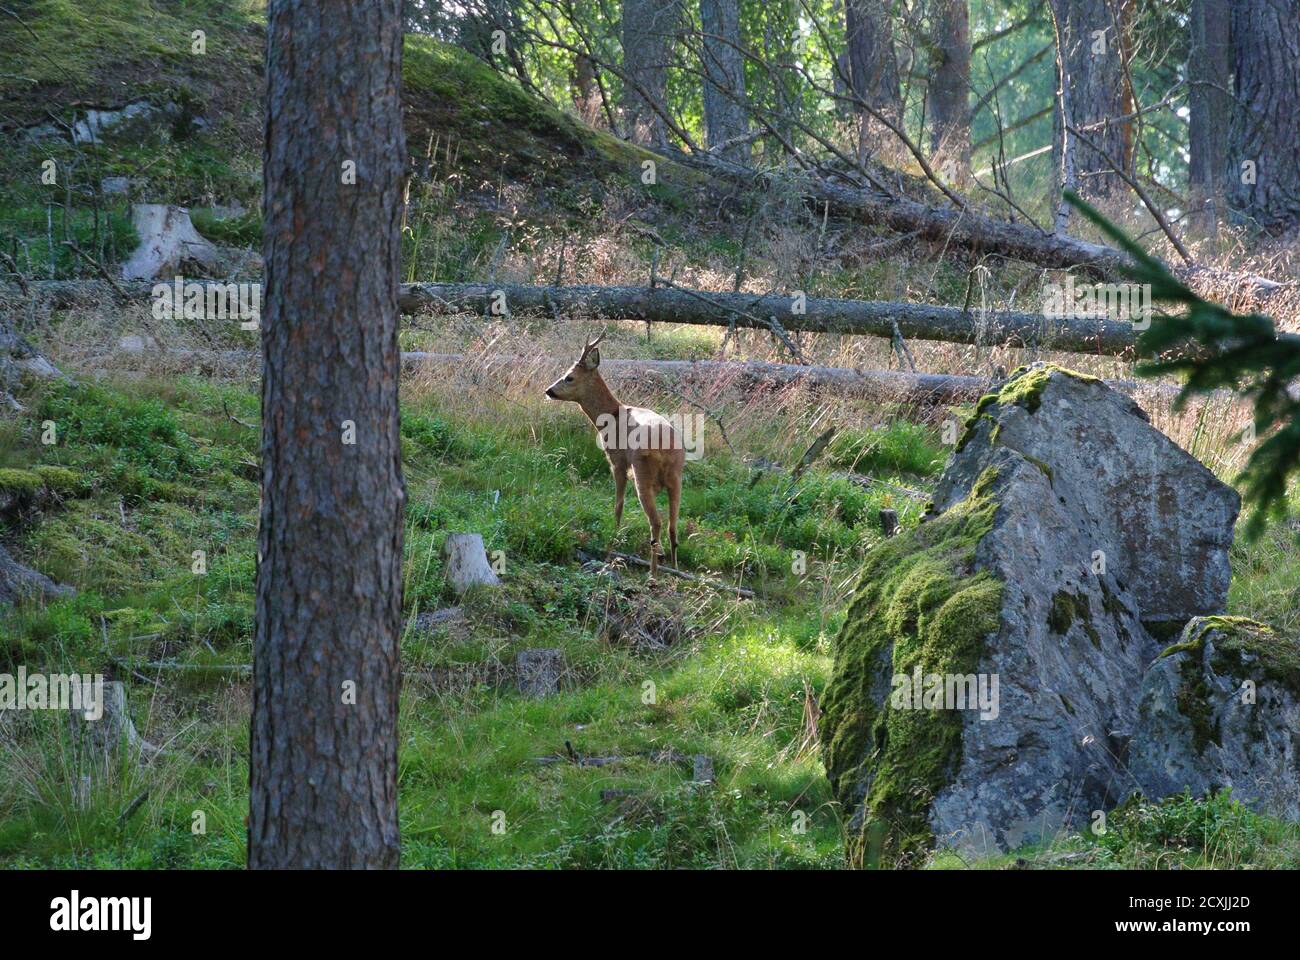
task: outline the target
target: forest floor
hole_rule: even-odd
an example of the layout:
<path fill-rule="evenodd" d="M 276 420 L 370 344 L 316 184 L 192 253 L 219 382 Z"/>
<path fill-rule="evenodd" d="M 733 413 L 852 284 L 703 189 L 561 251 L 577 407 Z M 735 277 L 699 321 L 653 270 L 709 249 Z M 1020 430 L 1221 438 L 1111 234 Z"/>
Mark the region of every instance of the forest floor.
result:
<path fill-rule="evenodd" d="M 680 567 L 755 592 L 756 598 L 665 576 L 652 589 L 640 570 L 583 563 L 609 546 L 645 556 L 648 526 L 633 502 L 615 539 L 609 470 L 580 411 L 541 394 L 588 333 L 606 328 L 605 358 L 789 360 L 769 334 L 614 322 L 597 317 L 495 320 L 463 315 L 409 318 L 402 347 L 468 355 L 455 371 L 420 369 L 402 381 L 403 464 L 408 490 L 399 785 L 404 867 L 844 867 L 843 838 L 817 749 L 817 701 L 828 680 L 831 648 L 862 554 L 881 538 L 880 508 L 916 523 L 948 455 L 942 425 L 968 411 L 839 397 L 802 386 L 761 392 L 722 382 L 689 394 L 649 383 L 624 383 L 622 399 L 666 412 L 707 413 L 704 458 L 686 467 Z M 165 752 L 147 765 L 125 764 L 82 797 L 66 724 L 53 714 L 0 712 L 0 866 L 241 867 L 244 861 L 250 683 L 237 669 L 251 662 L 259 442 L 257 335 L 229 325 L 154 320 L 146 306 L 87 301 L 37 317 L 10 288 L 5 294 L 24 331 L 74 379 L 24 394 L 25 412 L 0 418 L 0 488 L 45 491 L 3 531 L 15 555 L 78 593 L 0 612 L 0 669 L 107 672 L 128 684 L 136 727 Z M 1022 264 L 985 261 L 823 217 L 790 197 L 723 190 L 666 161 L 654 186 L 640 184 L 642 153 L 533 102 L 480 65 L 432 41 L 407 42 L 410 151 L 429 166 L 413 185 L 402 279 L 645 284 L 652 271 L 686 286 L 1035 309 L 1044 272 Z M 199 228 L 229 249 L 234 277 L 258 275 L 257 113 L 240 86 L 217 86 L 202 106 L 222 118 L 201 137 L 103 144 L 94 155 L 7 139 L 2 147 L 16 169 L 54 150 L 82 179 L 116 174 L 147 180 L 105 207 L 73 202 L 66 228 L 82 247 L 110 264 L 131 248 L 130 199 L 190 204 Z M 1223 797 L 1132 805 L 1111 813 L 1108 827 L 973 865 L 944 853 L 920 867 L 1300 867 L 1300 828 L 1257 815 Z M 1300 631 L 1300 514 L 1234 551 L 1229 611 Z M 1165 398 L 1139 395 L 1155 423 L 1229 482 L 1244 463 L 1245 409 L 1221 398 L 1173 412 Z M 1132 363 L 1112 358 L 917 342 L 909 345 L 920 370 L 988 375 L 1040 358 L 1107 376 L 1133 377 Z M 0 191 L 0 204 L 31 277 L 86 275 L 89 268 L 46 239 L 48 199 L 28 184 Z M 448 532 L 476 531 L 504 560 L 503 586 L 453 598 L 438 553 Z M 872 369 L 900 367 L 887 340 L 804 335 L 799 349 L 818 363 Z M 557 696 L 525 700 L 505 678 L 519 650 L 560 647 L 568 668 Z M 259 40 L 239 15 L 210 32 L 243 70 L 256 60 Z M 1277 276 L 1288 250 L 1242 254 L 1233 235 L 1220 239 L 1222 260 Z M 39 50 L 1 50 L 5 73 L 76 86 L 47 72 Z M 58 46 L 90 83 L 109 83 L 111 67 L 70 36 Z M 834 442 L 798 481 L 763 465 L 796 463 L 816 435 L 834 425 Z M 166 348 L 132 355 L 116 349 L 121 336 L 153 337 Z M 144 35 L 124 13 L 118 44 L 134 52 Z M 418 615 L 455 606 L 461 614 L 423 631 Z M 693 781 L 695 756 L 711 758 L 715 783 Z M 87 3 L 86 17 L 138 6 Z M 238 202 L 253 212 L 222 219 L 219 208 Z M 41 443 L 42 424 L 53 420 L 59 442 Z M 599 766 L 572 762 L 571 755 L 619 759 Z M 451 103 L 474 104 L 482 114 L 448 113 Z M 145 51 L 171 65 L 176 51 Z"/>

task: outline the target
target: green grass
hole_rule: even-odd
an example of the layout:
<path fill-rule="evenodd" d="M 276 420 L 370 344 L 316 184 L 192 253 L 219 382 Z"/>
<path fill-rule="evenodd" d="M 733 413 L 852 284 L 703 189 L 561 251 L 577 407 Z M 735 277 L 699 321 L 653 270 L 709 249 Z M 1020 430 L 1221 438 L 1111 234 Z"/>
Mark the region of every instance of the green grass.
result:
<path fill-rule="evenodd" d="M 1296 869 L 1300 864 L 1300 825 L 1257 814 L 1233 798 L 1229 789 L 1207 798 L 1194 798 L 1185 794 L 1154 802 L 1136 796 L 1107 814 L 1104 820 L 1094 817 L 1092 827 L 1077 835 L 1062 837 L 1051 843 L 970 863 L 953 853 L 938 854 L 929 866 L 936 869 L 1052 869 L 1071 868 L 1143 870 L 1162 869 Z"/>
<path fill-rule="evenodd" d="M 789 542 L 808 547 L 814 566 L 878 534 L 851 527 L 826 478 L 809 476 L 797 491 L 765 482 L 751 488 L 748 468 L 731 461 L 694 463 L 684 508 L 694 525 L 683 546 L 684 566 L 710 566 L 723 578 L 752 578 L 782 600 L 742 605 L 714 591 L 670 583 L 652 594 L 634 574 L 622 585 L 578 568 L 573 551 L 613 540 L 608 470 L 586 426 L 558 414 L 540 425 L 539 443 L 513 421 L 474 425 L 426 407 L 404 410 L 402 436 L 409 491 L 406 597 L 411 612 L 448 603 L 438 550 L 448 530 L 476 530 L 508 557 L 503 588 L 466 599 L 471 626 L 453 636 L 406 636 L 403 659 L 410 674 L 455 664 L 511 662 L 519 649 L 545 645 L 564 649 L 572 683 L 558 696 L 536 703 L 490 685 L 440 692 L 409 681 L 402 708 L 401 793 L 407 866 L 833 866 L 841 862 L 839 829 L 819 765 L 804 742 L 804 695 L 815 696 L 827 680 L 826 640 L 833 628 L 819 608 L 820 583 L 791 572 Z M 23 526 L 19 538 L 25 557 L 80 593 L 45 605 L 27 602 L 2 617 L 3 662 L 87 670 L 164 658 L 193 663 L 246 663 L 251 654 L 256 490 L 241 464 L 255 456 L 256 434 L 228 419 L 256 420 L 256 398 L 242 391 L 186 382 L 60 386 L 36 398 L 29 426 L 0 434 L 0 463 L 60 465 L 81 478 L 69 497 Z M 178 740 L 176 768 L 145 775 L 152 797 L 125 830 L 116 821 L 137 782 L 106 786 L 83 811 L 58 791 L 72 762 L 57 729 L 27 730 L 0 749 L 7 770 L 42 770 L 40 791 L 24 788 L 31 775 L 9 777 L 0 793 L 0 860 L 11 865 L 237 866 L 242 863 L 245 719 L 230 715 L 227 679 L 200 674 L 172 682 L 135 718 L 148 737 Z M 673 631 L 676 644 L 650 651 L 608 640 L 607 611 L 650 632 Z M 690 762 L 654 763 L 647 754 L 664 749 L 713 757 L 720 781 L 715 788 L 692 785 Z M 616 753 L 628 758 L 615 767 L 545 766 L 535 759 L 563 752 L 566 739 L 583 754 Z M 641 553 L 649 531 L 633 508 L 618 543 Z M 208 835 L 193 837 L 188 818 L 197 807 L 208 812 Z M 58 444 L 42 446 L 37 428 L 47 418 L 57 425 Z M 601 801 L 601 790 L 628 790 L 637 800 Z M 207 574 L 191 572 L 194 549 L 206 550 Z M 494 810 L 505 811 L 505 835 L 491 830 Z M 150 687 L 136 682 L 131 697 L 150 699 Z"/>
<path fill-rule="evenodd" d="M 758 475 L 724 449 L 687 466 L 681 566 L 754 586 L 764 598 L 752 603 L 670 579 L 651 592 L 633 572 L 617 583 L 574 562 L 575 549 L 597 550 L 613 540 L 609 472 L 584 422 L 551 408 L 525 424 L 507 410 L 478 409 L 472 421 L 422 401 L 404 407 L 401 436 L 408 487 L 405 593 L 409 614 L 450 604 L 438 551 L 448 530 L 473 530 L 507 557 L 502 587 L 465 597 L 466 621 L 402 640 L 406 682 L 401 709 L 400 798 L 406 867 L 842 867 L 844 834 L 805 714 L 830 682 L 830 640 L 841 629 L 844 602 L 836 590 L 880 536 L 874 517 L 888 494 L 852 485 L 834 472 L 853 465 L 927 486 L 936 454 L 932 430 L 897 422 L 854 436 L 795 485 L 779 474 Z M 129 684 L 136 723 L 148 739 L 168 744 L 168 759 L 150 768 L 115 771 L 97 781 L 87 806 L 70 802 L 78 764 L 64 726 L 42 716 L 0 729 L 0 863 L 8 866 L 241 867 L 247 797 L 247 683 L 208 669 L 165 677 L 157 689 L 130 671 L 160 658 L 197 665 L 245 663 L 251 658 L 258 433 L 233 421 L 257 422 L 258 398 L 244 389 L 184 379 L 56 386 L 30 398 L 32 416 L 0 423 L 0 468 L 59 494 L 10 534 L 22 558 L 80 591 L 74 598 L 23 604 L 0 616 L 0 668 L 101 670 L 112 661 Z M 1115 813 L 1111 838 L 1076 837 L 1020 856 L 1035 864 L 1170 865 L 1169 848 L 1190 865 L 1200 854 L 1233 865 L 1278 865 L 1296 848 L 1290 828 L 1216 801 L 1188 801 L 1175 818 L 1217 817 L 1221 838 L 1199 849 L 1152 811 Z M 508 666 L 519 650 L 542 646 L 562 648 L 570 674 L 558 696 L 531 702 L 480 675 L 454 686 L 431 686 L 430 671 Z M 719 782 L 711 788 L 693 783 L 690 759 L 656 762 L 653 753 L 711 756 Z M 566 740 L 582 755 L 620 755 L 623 762 L 602 768 L 538 762 L 564 753 Z M 616 546 L 643 553 L 649 530 L 632 504 Z M 663 648 L 632 644 L 636 630 L 674 641 Z M 58 443 L 40 444 L 43 420 L 54 420 Z M 920 507 L 901 503 L 905 527 L 915 523 Z M 121 815 L 147 787 L 149 796 L 125 822 Z M 206 573 L 193 572 L 193 551 L 204 550 Z M 806 552 L 805 567 L 795 573 L 795 550 Z M 196 810 L 207 833 L 191 832 Z M 960 863 L 940 854 L 933 866 Z"/>

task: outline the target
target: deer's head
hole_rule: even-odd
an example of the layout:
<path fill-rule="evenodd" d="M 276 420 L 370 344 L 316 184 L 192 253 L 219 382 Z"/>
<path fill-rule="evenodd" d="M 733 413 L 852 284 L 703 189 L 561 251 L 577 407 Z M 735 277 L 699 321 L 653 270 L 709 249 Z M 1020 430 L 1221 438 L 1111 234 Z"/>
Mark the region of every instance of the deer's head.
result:
<path fill-rule="evenodd" d="M 596 389 L 596 384 L 604 385 L 598 371 L 600 356 L 596 347 L 603 338 L 603 335 L 587 343 L 579 357 L 564 375 L 544 391 L 547 397 L 558 400 L 580 402 L 591 396 Z"/>

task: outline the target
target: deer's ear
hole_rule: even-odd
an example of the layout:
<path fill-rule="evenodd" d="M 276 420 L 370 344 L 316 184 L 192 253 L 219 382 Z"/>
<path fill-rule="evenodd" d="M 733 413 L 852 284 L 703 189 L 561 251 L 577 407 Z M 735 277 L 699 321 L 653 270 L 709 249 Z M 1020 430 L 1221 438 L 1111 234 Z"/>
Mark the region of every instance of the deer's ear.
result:
<path fill-rule="evenodd" d="M 600 363 L 600 355 L 598 349 L 593 349 L 584 357 L 583 364 L 587 369 L 592 370 L 596 369 Z"/>

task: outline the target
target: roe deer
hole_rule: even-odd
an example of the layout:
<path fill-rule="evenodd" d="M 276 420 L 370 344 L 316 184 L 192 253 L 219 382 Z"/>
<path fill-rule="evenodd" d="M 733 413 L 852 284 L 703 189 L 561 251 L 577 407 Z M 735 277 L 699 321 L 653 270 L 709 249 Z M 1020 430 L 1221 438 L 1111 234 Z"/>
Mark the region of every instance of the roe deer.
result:
<path fill-rule="evenodd" d="M 677 528 L 683 471 L 687 454 L 681 438 L 668 420 L 649 409 L 624 405 L 615 398 L 598 371 L 601 356 L 596 348 L 604 335 L 586 344 L 578 359 L 566 373 L 545 391 L 549 398 L 578 403 L 597 431 L 597 438 L 610 464 L 615 486 L 615 537 L 621 523 L 628 474 L 632 475 L 638 498 L 648 519 L 651 531 L 650 558 L 650 578 L 654 580 L 657 570 L 657 558 L 662 552 L 660 541 L 661 522 L 655 498 L 661 489 L 668 493 L 670 560 L 676 566 L 678 542 Z"/>

